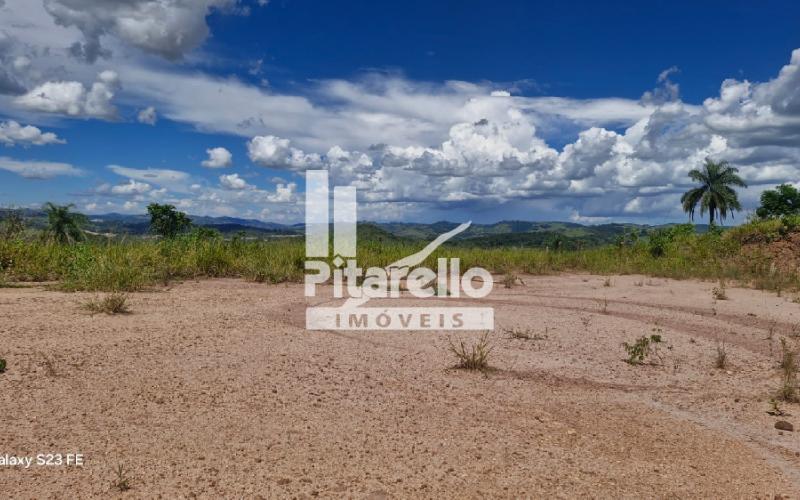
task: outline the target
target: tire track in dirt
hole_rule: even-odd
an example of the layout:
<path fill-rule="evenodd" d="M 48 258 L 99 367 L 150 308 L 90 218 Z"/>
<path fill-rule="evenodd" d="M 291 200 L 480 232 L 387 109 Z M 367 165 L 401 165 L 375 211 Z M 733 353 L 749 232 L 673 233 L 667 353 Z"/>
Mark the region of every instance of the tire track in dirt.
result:
<path fill-rule="evenodd" d="M 705 317 L 715 318 L 741 326 L 760 329 L 767 331 L 772 328 L 774 333 L 792 336 L 800 332 L 800 324 L 781 322 L 777 320 L 768 320 L 752 316 L 743 316 L 719 312 L 715 314 L 704 308 L 668 305 L 655 305 L 648 303 L 630 300 L 610 299 L 580 296 L 564 296 L 541 294 L 525 294 L 524 296 L 550 299 L 591 301 L 595 303 L 599 300 L 606 300 L 608 304 L 615 304 L 632 305 L 644 308 L 665 310 Z"/>
<path fill-rule="evenodd" d="M 523 307 L 537 307 L 624 319 L 645 324 L 655 324 L 687 335 L 700 337 L 710 341 L 718 342 L 721 335 L 731 330 L 725 326 L 730 323 L 749 328 L 767 330 L 774 323 L 754 318 L 754 321 L 745 320 L 739 316 L 728 314 L 711 315 L 708 311 L 698 308 L 685 308 L 677 306 L 657 306 L 635 301 L 607 300 L 607 304 L 638 307 L 650 310 L 656 309 L 659 314 L 651 314 L 621 311 L 610 309 L 605 311 L 591 310 L 605 299 L 584 296 L 576 297 L 536 294 L 527 294 L 523 296 L 562 301 L 585 301 L 587 306 L 560 305 L 529 301 L 521 301 L 504 298 L 489 297 L 482 299 L 472 299 L 466 298 L 452 299 L 432 298 L 426 299 L 430 304 L 445 305 L 473 305 L 477 304 L 498 306 Z M 740 336 L 725 335 L 725 343 L 762 355 L 772 354 L 768 344 L 763 344 L 764 339 L 759 340 Z M 701 325 L 687 321 L 676 320 L 674 316 L 663 316 L 664 309 L 717 323 L 713 326 L 713 332 L 709 332 L 708 325 Z M 298 313 L 285 324 L 303 328 L 305 318 Z M 778 327 L 789 333 L 795 326 L 790 324 L 774 322 L 775 328 L 772 333 L 778 333 Z M 385 344 L 353 336 L 346 337 L 369 343 L 376 346 Z M 329 304 L 342 299 L 332 299 L 316 305 Z"/>
<path fill-rule="evenodd" d="M 646 324 L 656 324 L 687 335 L 700 337 L 712 341 L 719 341 L 719 335 L 723 333 L 724 326 L 716 325 L 717 332 L 709 333 L 707 325 L 698 325 L 683 321 L 679 321 L 662 315 L 650 315 L 641 313 L 617 311 L 610 309 L 603 312 L 584 307 L 548 304 L 544 303 L 515 301 L 505 299 L 501 300 L 490 300 L 494 304 L 516 307 L 541 307 L 551 309 L 618 318 L 634 321 Z M 758 340 L 743 338 L 743 336 L 733 336 L 727 335 L 724 342 L 758 354 L 769 354 L 769 347 L 761 344 Z M 704 319 L 716 319 L 719 323 L 723 323 L 722 318 L 711 316 Z M 618 301 L 617 304 L 627 305 L 627 303 Z M 558 298 L 562 300 L 572 300 L 564 297 Z M 596 304 L 598 299 L 590 299 Z"/>
<path fill-rule="evenodd" d="M 610 390 L 625 393 L 633 393 L 656 390 L 663 393 L 689 394 L 691 390 L 674 386 L 668 386 L 637 384 L 628 384 L 602 381 L 585 377 L 573 377 L 558 375 L 551 371 L 534 369 L 522 370 L 505 370 L 499 369 L 491 373 L 491 377 L 500 379 L 533 380 L 549 386 L 575 388 Z"/>

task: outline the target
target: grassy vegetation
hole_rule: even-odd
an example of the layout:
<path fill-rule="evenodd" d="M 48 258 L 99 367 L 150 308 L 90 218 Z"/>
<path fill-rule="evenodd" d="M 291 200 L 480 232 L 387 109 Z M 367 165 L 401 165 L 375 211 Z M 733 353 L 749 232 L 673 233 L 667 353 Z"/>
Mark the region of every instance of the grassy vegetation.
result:
<path fill-rule="evenodd" d="M 55 281 L 62 290 L 109 291 L 134 291 L 177 280 L 211 277 L 238 277 L 257 282 L 301 281 L 304 271 L 304 243 L 301 238 L 277 238 L 262 240 L 227 239 L 195 233 L 166 239 L 146 238 L 116 239 L 95 238 L 70 245 L 26 234 L 13 237 L 0 237 L 0 282 Z M 462 270 L 478 265 L 509 277 L 523 273 L 539 275 L 570 271 L 604 274 L 642 274 L 680 279 L 695 278 L 714 280 L 731 280 L 765 289 L 777 290 L 796 289 L 799 282 L 796 273 L 778 272 L 769 253 L 750 252 L 746 255 L 741 252 L 742 246 L 765 243 L 783 238 L 800 229 L 800 218 L 789 218 L 747 224 L 730 230 L 695 234 L 693 227 L 688 225 L 662 229 L 645 238 L 591 249 L 558 251 L 531 248 L 443 246 L 430 256 L 424 265 L 434 268 L 439 257 L 460 257 Z M 426 242 L 366 237 L 359 240 L 358 258 L 360 267 L 385 266 L 422 248 Z"/>

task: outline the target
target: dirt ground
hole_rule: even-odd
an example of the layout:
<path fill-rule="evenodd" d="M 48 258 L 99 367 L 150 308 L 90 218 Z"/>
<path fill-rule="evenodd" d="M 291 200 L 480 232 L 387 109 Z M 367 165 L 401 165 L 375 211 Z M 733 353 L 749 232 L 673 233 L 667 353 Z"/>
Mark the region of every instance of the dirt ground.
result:
<path fill-rule="evenodd" d="M 771 416 L 769 400 L 781 384 L 777 365 L 781 337 L 800 347 L 800 306 L 789 297 L 729 287 L 727 300 L 712 300 L 713 284 L 618 275 L 606 287 L 602 276 L 569 275 L 552 277 L 522 277 L 524 283 L 508 289 L 499 284 L 481 304 L 495 307 L 496 329 L 492 334 L 491 372 L 456 371 L 448 339 L 470 341 L 481 333 L 305 331 L 305 302 L 302 285 L 265 285 L 233 280 L 190 282 L 130 296 L 131 315 L 89 315 L 80 305 L 94 294 L 67 294 L 36 288 L 0 289 L 0 355 L 9 365 L 0 378 L 0 455 L 32 456 L 42 453 L 83 453 L 84 466 L 0 466 L 0 491 L 6 497 L 266 497 L 325 498 L 558 497 L 759 498 L 800 497 L 800 432 L 777 431 L 775 421 L 786 420 L 800 428 L 800 404 L 781 405 L 791 416 Z M 660 333 L 666 344 L 655 364 L 629 366 L 621 342 Z M 528 329 L 537 339 L 511 339 L 504 329 Z M 717 347 L 724 344 L 729 367 L 714 368 Z M 467 299 L 425 299 L 431 305 L 469 305 Z M 114 484 L 126 478 L 130 489 L 123 492 Z"/>

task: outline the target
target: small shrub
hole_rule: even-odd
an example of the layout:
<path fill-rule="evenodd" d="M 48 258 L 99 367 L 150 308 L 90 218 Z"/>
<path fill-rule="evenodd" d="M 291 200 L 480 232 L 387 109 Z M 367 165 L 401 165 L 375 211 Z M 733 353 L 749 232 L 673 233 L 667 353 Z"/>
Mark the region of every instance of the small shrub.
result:
<path fill-rule="evenodd" d="M 628 355 L 626 362 L 632 365 L 639 365 L 644 363 L 649 357 L 652 354 L 659 356 L 657 344 L 663 343 L 661 335 L 654 334 L 649 336 L 642 336 L 636 340 L 632 345 L 624 341 L 622 345 Z"/>
<path fill-rule="evenodd" d="M 2 358 L 0 358 L 0 373 L 1 373 L 5 372 L 7 364 L 6 360 Z"/>
<path fill-rule="evenodd" d="M 727 366 L 727 354 L 724 342 L 723 344 L 718 345 L 716 350 L 715 365 L 716 369 L 725 369 Z"/>
<path fill-rule="evenodd" d="M 93 314 L 98 313 L 103 313 L 111 315 L 120 314 L 127 314 L 131 312 L 127 302 L 127 295 L 120 293 L 113 293 L 101 299 L 92 299 L 86 302 L 84 307 Z"/>
<path fill-rule="evenodd" d="M 606 287 L 610 287 L 612 286 L 612 282 L 610 277 L 607 277 L 604 281 L 603 286 Z"/>
<path fill-rule="evenodd" d="M 116 477 L 112 483 L 112 486 L 122 492 L 126 491 L 131 489 L 130 480 L 121 463 L 115 470 Z"/>
<path fill-rule="evenodd" d="M 510 271 L 505 273 L 503 280 L 504 287 L 508 289 L 512 288 L 516 285 L 518 278 L 516 274 Z"/>
<path fill-rule="evenodd" d="M 488 337 L 489 332 L 485 332 L 476 343 L 468 348 L 461 339 L 457 345 L 450 341 L 450 350 L 456 356 L 457 360 L 456 368 L 470 370 L 478 370 L 483 371 L 489 369 L 488 358 L 493 348 L 490 345 Z"/>

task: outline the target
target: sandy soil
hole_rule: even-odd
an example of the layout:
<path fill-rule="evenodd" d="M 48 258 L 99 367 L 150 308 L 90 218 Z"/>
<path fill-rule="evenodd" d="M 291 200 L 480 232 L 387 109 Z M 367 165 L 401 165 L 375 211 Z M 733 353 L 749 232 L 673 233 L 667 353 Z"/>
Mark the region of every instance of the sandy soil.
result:
<path fill-rule="evenodd" d="M 752 290 L 728 288 L 729 300 L 712 302 L 711 283 L 669 281 L 631 276 L 614 277 L 608 288 L 602 276 L 523 277 L 525 284 L 508 289 L 497 286 L 488 300 L 497 314 L 490 373 L 455 371 L 447 339 L 477 337 L 479 333 L 383 332 L 311 332 L 304 330 L 304 301 L 301 285 L 262 285 L 233 280 L 198 281 L 131 296 L 132 314 L 122 316 L 90 315 L 80 307 L 92 294 L 66 294 L 40 289 L 0 289 L 0 356 L 8 360 L 8 370 L 0 376 L 0 456 L 80 452 L 86 457 L 84 467 L 0 467 L 0 492 L 9 497 L 127 496 L 132 497 L 349 497 L 353 498 L 466 497 L 717 497 L 767 498 L 800 496 L 800 432 L 776 431 L 767 400 L 779 385 L 777 361 L 781 336 L 799 345 L 800 306 L 787 298 Z M 626 365 L 621 342 L 658 331 L 669 344 L 659 365 Z M 502 331 L 517 326 L 547 338 L 515 341 Z M 731 366 L 724 370 L 714 368 L 716 346 L 724 341 Z M 121 493 L 113 486 L 120 463 L 132 489 Z M 800 427 L 800 405 L 784 405 L 788 421 Z M 438 305 L 470 303 L 453 299 L 435 299 Z"/>

